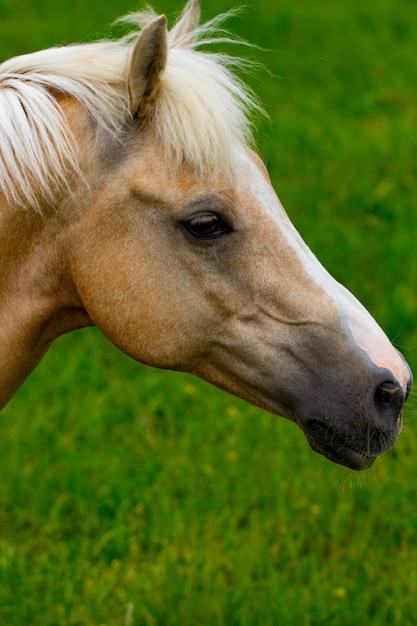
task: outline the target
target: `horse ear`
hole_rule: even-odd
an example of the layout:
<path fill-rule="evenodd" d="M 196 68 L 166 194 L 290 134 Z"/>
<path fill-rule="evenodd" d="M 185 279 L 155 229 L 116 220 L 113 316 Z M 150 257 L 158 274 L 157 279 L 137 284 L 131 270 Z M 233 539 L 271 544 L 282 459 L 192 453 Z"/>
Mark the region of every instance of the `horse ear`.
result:
<path fill-rule="evenodd" d="M 145 116 L 156 95 L 159 87 L 161 75 L 166 66 L 168 45 L 167 40 L 167 20 L 165 15 L 161 15 L 148 24 L 141 32 L 135 44 L 133 49 L 128 79 L 128 85 L 130 104 L 130 110 L 133 116 Z"/>
<path fill-rule="evenodd" d="M 191 0 L 186 6 L 180 20 L 175 25 L 171 31 L 170 36 L 175 43 L 179 43 L 183 46 L 189 46 L 193 44 L 196 38 L 198 28 L 200 19 L 200 6 L 198 0 Z"/>

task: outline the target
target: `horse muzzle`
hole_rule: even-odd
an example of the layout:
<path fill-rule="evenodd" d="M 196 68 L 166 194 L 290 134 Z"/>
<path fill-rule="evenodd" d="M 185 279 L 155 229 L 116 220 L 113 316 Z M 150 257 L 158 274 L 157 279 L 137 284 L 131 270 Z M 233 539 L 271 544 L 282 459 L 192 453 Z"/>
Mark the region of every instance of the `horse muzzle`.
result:
<path fill-rule="evenodd" d="M 341 398 L 335 415 L 325 415 L 312 417 L 303 422 L 298 422 L 304 433 L 312 449 L 334 462 L 355 470 L 366 469 L 371 466 L 377 457 L 387 451 L 393 446 L 402 428 L 402 410 L 411 389 L 412 381 L 411 372 L 405 391 L 388 370 L 381 370 L 375 378 L 374 383 L 366 397 L 359 401 L 360 411 L 355 420 L 345 412 L 349 403 L 344 406 Z"/>

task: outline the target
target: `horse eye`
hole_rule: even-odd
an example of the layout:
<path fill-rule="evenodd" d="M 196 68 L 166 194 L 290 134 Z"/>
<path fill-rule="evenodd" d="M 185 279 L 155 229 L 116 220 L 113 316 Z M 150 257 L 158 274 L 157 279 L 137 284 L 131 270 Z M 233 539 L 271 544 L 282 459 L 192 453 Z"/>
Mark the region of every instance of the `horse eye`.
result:
<path fill-rule="evenodd" d="M 210 240 L 215 239 L 232 231 L 231 227 L 218 215 L 214 213 L 202 213 L 192 217 L 191 219 L 182 222 L 183 225 L 190 234 L 194 237 L 201 240 Z"/>

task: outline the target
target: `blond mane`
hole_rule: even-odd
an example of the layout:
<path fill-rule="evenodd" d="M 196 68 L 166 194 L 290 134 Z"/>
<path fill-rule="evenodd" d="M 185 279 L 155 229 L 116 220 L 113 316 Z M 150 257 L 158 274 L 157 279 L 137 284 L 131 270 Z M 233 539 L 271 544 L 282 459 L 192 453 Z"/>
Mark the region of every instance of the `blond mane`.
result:
<path fill-rule="evenodd" d="M 118 40 L 52 48 L 10 59 L 0 65 L 0 187 L 9 202 L 27 206 L 36 206 L 37 202 L 34 187 L 40 188 L 44 197 L 53 202 L 57 190 L 67 187 L 68 171 L 78 171 L 77 154 L 71 132 L 53 94 L 60 93 L 73 97 L 82 103 L 97 125 L 117 137 L 130 116 L 126 79 L 132 47 L 141 29 L 156 16 L 149 10 L 123 18 L 131 27 L 130 33 Z M 251 142 L 251 112 L 259 109 L 256 99 L 236 75 L 231 65 L 237 64 L 226 55 L 197 50 L 202 43 L 217 43 L 230 40 L 221 27 L 227 14 L 196 28 L 194 32 L 185 32 L 182 25 L 190 9 L 190 4 L 169 34 L 169 51 L 167 64 L 154 108 L 152 119 L 157 140 L 161 142 L 169 164 L 174 169 L 185 164 L 198 174 L 214 174 L 224 167 L 232 146 L 237 142 Z"/>

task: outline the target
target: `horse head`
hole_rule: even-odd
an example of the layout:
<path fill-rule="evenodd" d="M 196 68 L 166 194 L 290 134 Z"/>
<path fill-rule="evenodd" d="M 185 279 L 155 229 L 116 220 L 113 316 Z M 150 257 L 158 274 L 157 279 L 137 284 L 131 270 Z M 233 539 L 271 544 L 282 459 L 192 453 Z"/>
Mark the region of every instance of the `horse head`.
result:
<path fill-rule="evenodd" d="M 261 159 L 250 148 L 248 112 L 255 100 L 225 64 L 225 57 L 197 51 L 198 37 L 212 27 L 198 27 L 198 6 L 194 0 L 169 34 L 164 16 L 137 15 L 137 21 L 146 23 L 136 38 L 118 43 L 90 44 L 56 55 L 44 51 L 11 65 L 8 70 L 46 98 L 51 111 L 45 138 L 50 141 L 55 123 L 61 138 L 52 143 L 46 156 L 54 155 L 56 176 L 47 182 L 47 195 L 35 168 L 26 175 L 36 193 L 39 210 L 12 216 L 15 231 L 25 243 L 19 293 L 37 293 L 36 306 L 28 307 L 21 335 L 35 356 L 21 371 L 30 370 L 54 337 L 73 328 L 94 324 L 120 349 L 138 361 L 154 366 L 190 372 L 260 407 L 293 420 L 303 430 L 312 448 L 334 461 L 358 470 L 370 466 L 377 456 L 391 447 L 401 429 L 401 412 L 412 382 L 409 367 L 371 316 L 348 291 L 329 275 L 296 232 L 276 195 Z M 14 197 L 3 188 L 8 205 L 23 201 L 17 192 Z"/>

